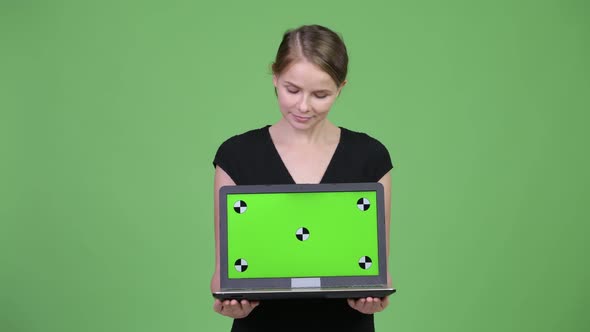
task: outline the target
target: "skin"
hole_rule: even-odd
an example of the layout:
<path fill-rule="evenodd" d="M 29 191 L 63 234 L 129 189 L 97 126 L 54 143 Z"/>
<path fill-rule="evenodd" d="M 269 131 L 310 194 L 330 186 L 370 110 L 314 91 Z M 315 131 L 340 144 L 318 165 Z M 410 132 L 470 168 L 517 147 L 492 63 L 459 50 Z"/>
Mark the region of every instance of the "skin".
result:
<path fill-rule="evenodd" d="M 339 142 L 340 129 L 328 120 L 327 116 L 332 106 L 347 81 L 338 86 L 328 74 L 312 63 L 302 60 L 289 65 L 280 75 L 273 75 L 273 83 L 277 91 L 278 104 L 283 118 L 269 128 L 272 140 L 290 174 L 296 183 L 319 183 Z M 219 245 L 218 236 L 219 222 L 218 199 L 219 189 L 225 185 L 235 185 L 234 180 L 222 169 L 218 166 L 215 171 L 214 192 L 216 251 L 216 267 L 211 283 L 211 291 L 219 290 Z M 236 300 L 221 301 L 215 298 L 213 309 L 222 315 L 238 319 L 245 317 L 258 305 L 260 301 Z M 372 314 L 384 310 L 389 304 L 389 297 L 381 298 L 366 297 L 368 298 L 347 299 L 349 306 L 365 314 Z M 388 172 L 379 182 L 383 184 L 386 204 L 385 208 L 387 243 L 387 257 L 389 257 L 389 244 L 391 179 Z M 388 285 L 391 286 L 391 279 L 388 272 Z"/>

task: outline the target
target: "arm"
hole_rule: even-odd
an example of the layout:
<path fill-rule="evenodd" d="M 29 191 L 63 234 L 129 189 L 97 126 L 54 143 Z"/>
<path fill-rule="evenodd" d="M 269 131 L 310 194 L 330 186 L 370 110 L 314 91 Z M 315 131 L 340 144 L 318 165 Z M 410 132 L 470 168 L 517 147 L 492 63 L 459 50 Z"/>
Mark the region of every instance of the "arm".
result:
<path fill-rule="evenodd" d="M 212 292 L 219 290 L 220 286 L 220 268 L 219 245 L 219 191 L 222 186 L 231 185 L 235 185 L 234 182 L 224 170 L 217 166 L 215 170 L 214 185 L 214 224 L 215 246 L 215 268 L 210 287 Z"/>
<path fill-rule="evenodd" d="M 214 185 L 214 218 L 215 250 L 215 268 L 213 276 L 211 280 L 210 288 L 212 292 L 214 292 L 220 289 L 220 273 L 219 240 L 219 191 L 222 186 L 231 185 L 235 185 L 235 182 L 231 178 L 224 170 L 217 166 L 215 170 Z M 219 299 L 215 299 L 213 307 L 215 311 L 225 316 L 236 318 L 242 318 L 247 316 L 258 304 L 258 302 L 250 302 L 246 300 L 239 301 L 233 300 L 220 301 Z"/>
<path fill-rule="evenodd" d="M 382 311 L 388 306 L 389 302 L 388 296 L 382 299 L 369 297 L 368 298 L 352 299 L 348 299 L 349 305 L 360 312 L 367 314 L 371 314 Z M 385 216 L 386 236 L 386 254 L 387 260 L 389 263 L 389 243 L 391 211 L 391 176 L 389 171 L 378 181 L 383 185 L 384 189 Z M 387 276 L 389 287 L 392 283 L 388 267 Z"/>
<path fill-rule="evenodd" d="M 379 182 L 383 185 L 384 189 L 385 216 L 386 238 L 386 257 L 388 264 L 388 269 L 387 273 L 388 281 L 388 286 L 392 286 L 392 282 L 389 270 L 390 244 L 390 232 L 391 210 L 391 176 L 390 171 L 381 178 Z"/>

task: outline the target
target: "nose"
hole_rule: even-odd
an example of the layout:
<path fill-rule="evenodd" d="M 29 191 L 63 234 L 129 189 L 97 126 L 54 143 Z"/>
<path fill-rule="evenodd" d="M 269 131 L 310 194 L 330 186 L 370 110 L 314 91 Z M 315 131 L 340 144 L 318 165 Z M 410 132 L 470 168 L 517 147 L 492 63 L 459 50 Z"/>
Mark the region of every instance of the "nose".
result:
<path fill-rule="evenodd" d="M 299 101 L 297 107 L 298 111 L 299 111 L 302 113 L 306 113 L 309 111 L 308 98 L 304 95 L 302 93 L 302 96 Z"/>

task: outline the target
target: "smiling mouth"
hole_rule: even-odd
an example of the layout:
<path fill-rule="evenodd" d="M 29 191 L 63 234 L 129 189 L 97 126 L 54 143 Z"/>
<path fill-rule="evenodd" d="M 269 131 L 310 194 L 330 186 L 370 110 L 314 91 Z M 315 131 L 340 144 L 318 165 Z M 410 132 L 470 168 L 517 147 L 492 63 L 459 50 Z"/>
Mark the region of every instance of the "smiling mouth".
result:
<path fill-rule="evenodd" d="M 296 119 L 303 120 L 308 120 L 312 118 L 310 117 L 304 117 L 293 114 L 293 115 Z"/>

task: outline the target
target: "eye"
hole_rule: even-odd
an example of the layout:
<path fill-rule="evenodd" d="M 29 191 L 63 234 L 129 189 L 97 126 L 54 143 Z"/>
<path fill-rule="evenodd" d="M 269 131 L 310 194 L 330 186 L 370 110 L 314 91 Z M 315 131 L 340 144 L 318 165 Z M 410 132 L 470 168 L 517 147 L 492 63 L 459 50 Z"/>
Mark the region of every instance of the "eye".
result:
<path fill-rule="evenodd" d="M 321 99 L 325 98 L 329 95 L 323 94 L 316 94 L 316 98 Z"/>
<path fill-rule="evenodd" d="M 298 90 L 296 89 L 291 89 L 287 88 L 287 91 L 292 94 L 294 94 L 298 93 Z"/>

